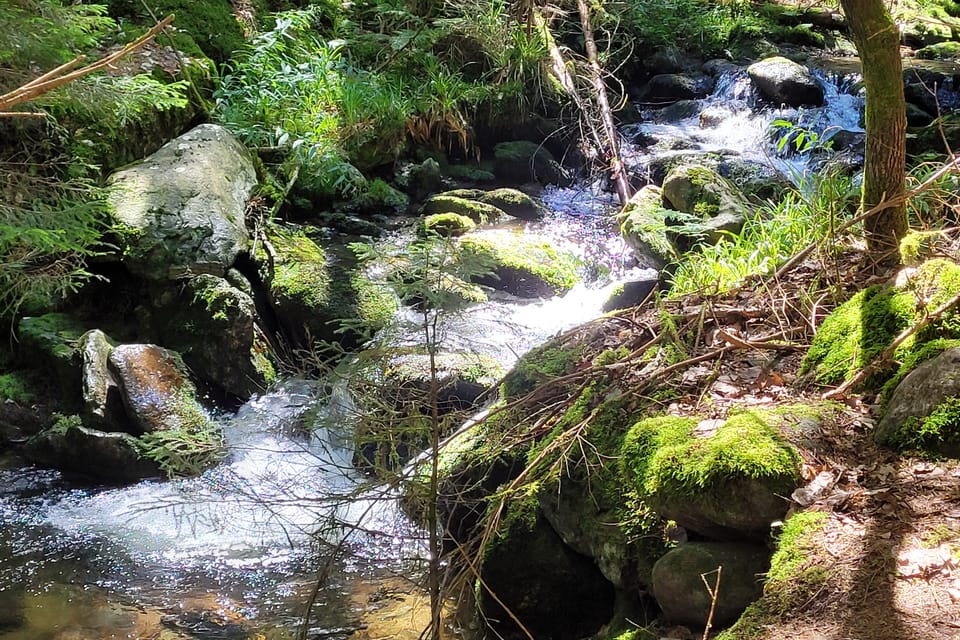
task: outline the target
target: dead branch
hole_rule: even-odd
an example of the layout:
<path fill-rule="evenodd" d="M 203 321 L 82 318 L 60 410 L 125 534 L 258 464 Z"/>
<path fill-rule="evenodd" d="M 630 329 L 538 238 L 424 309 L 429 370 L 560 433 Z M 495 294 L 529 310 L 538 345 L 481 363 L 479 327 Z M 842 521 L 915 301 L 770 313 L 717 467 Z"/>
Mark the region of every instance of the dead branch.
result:
<path fill-rule="evenodd" d="M 80 56 L 43 74 L 8 93 L 0 95 L 0 117 L 37 117 L 41 115 L 34 112 L 23 113 L 9 111 L 14 107 L 25 103 L 80 78 L 109 67 L 124 57 L 144 46 L 172 23 L 175 16 L 171 14 L 153 27 L 142 36 L 116 52 L 78 69 L 75 68 L 85 60 L 85 56 Z"/>

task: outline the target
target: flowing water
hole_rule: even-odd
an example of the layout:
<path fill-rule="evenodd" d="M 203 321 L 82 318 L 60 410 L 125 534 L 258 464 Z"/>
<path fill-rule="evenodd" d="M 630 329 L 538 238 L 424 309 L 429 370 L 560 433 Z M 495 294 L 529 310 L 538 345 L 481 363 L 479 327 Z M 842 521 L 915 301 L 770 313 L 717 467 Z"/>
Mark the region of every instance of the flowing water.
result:
<path fill-rule="evenodd" d="M 293 637 L 319 570 L 329 574 L 315 601 L 310 638 L 344 638 L 358 622 L 358 585 L 395 572 L 409 573 L 422 555 L 421 533 L 399 514 L 389 490 L 370 488 L 351 466 L 353 451 L 346 428 L 349 397 L 325 405 L 317 401 L 326 391 L 320 382 L 292 379 L 246 404 L 234 415 L 220 416 L 231 453 L 224 463 L 197 478 L 171 481 L 147 481 L 127 487 L 89 486 L 57 472 L 26 467 L 14 458 L 0 459 L 0 640 L 207 639 L 280 640 Z M 581 255 L 586 283 L 553 300 L 525 301 L 501 294 L 449 321 L 443 347 L 452 351 L 481 351 L 509 367 L 522 353 L 560 331 L 597 316 L 612 282 L 635 264 L 614 230 L 615 197 L 595 185 L 569 189 L 549 188 L 540 195 L 553 214 L 543 223 L 516 231 L 546 235 Z M 668 122 L 652 111 L 626 134 L 659 140 L 682 139 L 689 151 L 735 150 L 740 156 L 781 167 L 798 160 L 777 156 L 769 130 L 773 119 L 789 119 L 826 137 L 833 128 L 859 129 L 858 98 L 847 84 L 823 77 L 829 104 L 818 110 L 760 110 L 743 72 L 727 73 L 700 107 L 724 110 L 717 125 L 703 128 L 698 114 Z M 631 170 L 641 175 L 652 156 L 650 147 L 626 146 Z M 394 340 L 415 340 L 415 322 L 400 316 Z"/>

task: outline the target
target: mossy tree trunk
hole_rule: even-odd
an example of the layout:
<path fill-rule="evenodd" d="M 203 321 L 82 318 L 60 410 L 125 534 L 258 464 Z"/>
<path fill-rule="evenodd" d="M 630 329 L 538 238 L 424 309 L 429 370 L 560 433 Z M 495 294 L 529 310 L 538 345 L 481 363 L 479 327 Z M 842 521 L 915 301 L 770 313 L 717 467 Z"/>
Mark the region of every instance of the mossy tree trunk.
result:
<path fill-rule="evenodd" d="M 899 32 L 883 0 L 840 0 L 862 62 L 864 84 L 866 92 L 865 121 L 867 134 L 863 190 L 863 206 L 865 211 L 885 201 L 902 196 L 905 189 L 905 143 L 906 121 L 901 59 L 899 49 Z M 898 244 L 907 231 L 907 220 L 905 204 L 901 202 L 887 207 L 865 221 L 865 232 L 868 248 L 883 262 L 899 262 Z"/>

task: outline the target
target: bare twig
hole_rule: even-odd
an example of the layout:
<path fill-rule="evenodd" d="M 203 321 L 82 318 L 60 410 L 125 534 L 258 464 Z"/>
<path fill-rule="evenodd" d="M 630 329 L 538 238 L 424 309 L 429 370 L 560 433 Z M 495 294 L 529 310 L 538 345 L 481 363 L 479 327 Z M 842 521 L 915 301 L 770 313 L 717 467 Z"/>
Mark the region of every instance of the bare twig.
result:
<path fill-rule="evenodd" d="M 9 112 L 13 107 L 28 102 L 57 88 L 78 79 L 111 66 L 119 60 L 142 47 L 155 37 L 173 22 L 175 16 L 171 14 L 153 27 L 141 37 L 125 46 L 118 51 L 92 63 L 76 69 L 85 59 L 83 55 L 44 74 L 7 93 L 0 96 L 0 117 L 16 117 L 20 116 L 37 117 L 34 113 Z"/>
<path fill-rule="evenodd" d="M 715 612 L 716 603 L 718 598 L 720 581 L 722 570 L 722 565 L 719 565 L 715 571 L 716 579 L 712 589 L 706 579 L 707 573 L 700 576 L 711 598 L 711 604 L 703 635 L 701 640 L 708 640 Z"/>

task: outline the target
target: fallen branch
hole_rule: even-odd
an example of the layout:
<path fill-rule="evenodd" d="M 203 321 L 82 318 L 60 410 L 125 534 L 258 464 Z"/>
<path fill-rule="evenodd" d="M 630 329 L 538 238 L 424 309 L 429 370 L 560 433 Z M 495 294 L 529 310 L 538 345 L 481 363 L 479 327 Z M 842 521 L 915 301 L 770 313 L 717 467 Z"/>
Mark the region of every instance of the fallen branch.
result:
<path fill-rule="evenodd" d="M 141 37 L 125 46 L 120 50 L 86 66 L 76 69 L 86 58 L 82 55 L 49 71 L 6 94 L 0 95 L 0 117 L 38 117 L 44 115 L 33 112 L 10 112 L 11 108 L 35 99 L 57 88 L 83 77 L 111 66 L 124 57 L 141 48 L 172 23 L 175 16 L 171 14 L 153 27 Z"/>
<path fill-rule="evenodd" d="M 831 391 L 823 394 L 823 399 L 830 399 L 843 396 L 856 386 L 860 384 L 887 362 L 891 361 L 897 349 L 910 337 L 937 320 L 960 302 L 960 294 L 957 294 L 945 303 L 927 315 L 921 320 L 899 334 L 892 343 L 879 354 L 865 367 L 858 372 L 850 379 Z"/>
<path fill-rule="evenodd" d="M 722 565 L 718 565 L 716 572 L 716 581 L 712 589 L 706 579 L 707 573 L 700 576 L 704 584 L 711 599 L 711 604 L 703 635 L 701 640 L 708 640 L 713 621 L 717 601 L 719 593 L 719 588 L 722 571 Z"/>

